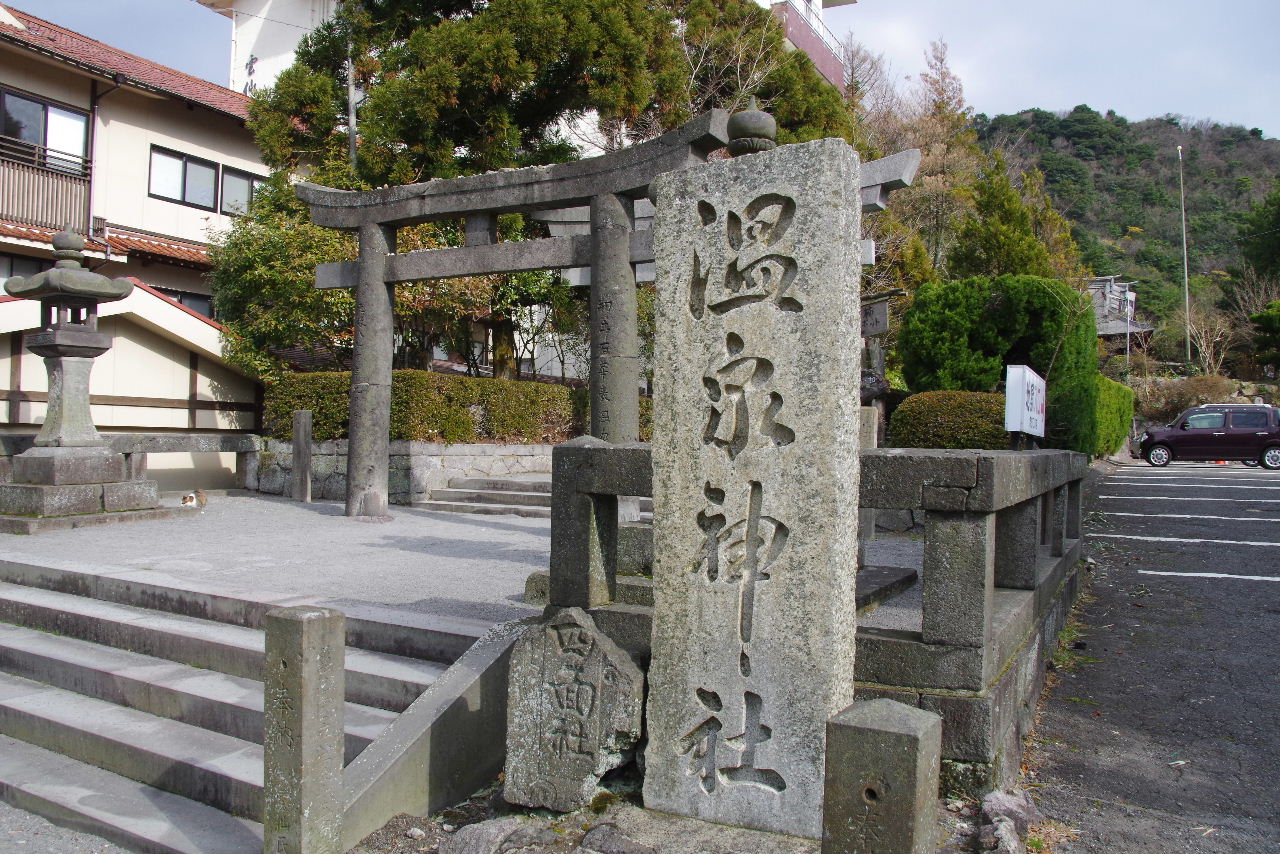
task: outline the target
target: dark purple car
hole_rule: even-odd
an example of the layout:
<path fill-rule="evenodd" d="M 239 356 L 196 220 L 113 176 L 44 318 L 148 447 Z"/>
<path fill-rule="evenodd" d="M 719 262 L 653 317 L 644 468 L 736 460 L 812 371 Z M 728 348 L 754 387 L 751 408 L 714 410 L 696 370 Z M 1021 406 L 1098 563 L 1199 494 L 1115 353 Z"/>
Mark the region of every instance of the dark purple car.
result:
<path fill-rule="evenodd" d="M 1195 407 L 1184 412 L 1167 427 L 1149 429 L 1141 438 L 1139 453 L 1152 466 L 1166 466 L 1170 461 L 1207 460 L 1241 460 L 1251 463 L 1255 462 L 1268 469 L 1280 469 L 1280 409 L 1268 405 L 1250 404 L 1215 404 Z"/>

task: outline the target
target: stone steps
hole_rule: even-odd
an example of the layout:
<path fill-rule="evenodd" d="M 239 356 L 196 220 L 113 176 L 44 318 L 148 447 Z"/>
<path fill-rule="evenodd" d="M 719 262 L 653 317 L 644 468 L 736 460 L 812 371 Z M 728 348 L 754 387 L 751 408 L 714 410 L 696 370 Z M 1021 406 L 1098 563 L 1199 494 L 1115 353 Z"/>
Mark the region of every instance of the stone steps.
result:
<path fill-rule="evenodd" d="M 142 852 L 234 852 L 262 851 L 263 769 L 263 700 L 264 634 L 256 628 L 269 608 L 281 605 L 325 605 L 313 597 L 211 588 L 158 573 L 66 562 L 50 566 L 0 559 L 0 798 L 65 825 L 96 833 Z M 405 708 L 436 682 L 489 626 L 478 622 L 352 603 L 347 609 L 345 750 L 348 763 L 393 725 Z"/>
<path fill-rule="evenodd" d="M 550 518 L 552 484 L 550 475 L 531 475 L 521 478 L 456 478 L 451 480 L 447 488 L 434 490 L 429 500 L 414 503 L 415 508 L 442 512 L 467 513 L 491 515 L 514 515 L 532 518 Z M 644 497 L 638 500 L 642 521 L 652 521 L 652 498 Z"/>
<path fill-rule="evenodd" d="M 261 746 L 246 741 L 11 675 L 0 674 L 0 733 L 169 792 L 200 801 L 234 815 L 261 821 L 263 767 Z"/>
<path fill-rule="evenodd" d="M 263 741 L 263 686 L 261 682 L 71 638 L 0 623 L 0 671 L 152 714 L 259 744 Z M 348 702 L 345 715 L 346 761 L 350 761 L 396 718 L 396 713 Z"/>
<path fill-rule="evenodd" d="M 550 508 L 552 504 L 551 492 L 535 491 L 524 491 L 491 489 L 487 490 L 450 487 L 433 491 L 431 501 L 536 506 Z"/>
<path fill-rule="evenodd" d="M 196 667 L 256 680 L 262 678 L 264 635 L 257 630 L 183 616 L 0 582 L 0 621 L 166 658 Z M 347 700 L 393 711 L 402 711 L 445 670 L 445 665 L 359 649 L 347 649 Z"/>
<path fill-rule="evenodd" d="M 429 500 L 416 502 L 412 506 L 417 509 L 438 512 L 460 513 L 490 515 L 511 515 L 529 518 L 541 518 L 550 519 L 552 508 L 523 505 L 517 505 L 443 501 Z"/>
<path fill-rule="evenodd" d="M 148 854 L 259 854 L 263 851 L 262 830 L 260 823 L 233 816 L 205 804 L 158 789 L 7 736 L 0 736 L 0 797 L 8 803 L 46 817 L 60 825 L 94 833 L 120 845 Z"/>
<path fill-rule="evenodd" d="M 550 495 L 552 488 L 552 482 L 550 474 L 538 476 L 532 475 L 522 478 L 455 478 L 450 481 L 448 488 L 484 490 L 509 490 L 529 492 L 542 492 Z"/>

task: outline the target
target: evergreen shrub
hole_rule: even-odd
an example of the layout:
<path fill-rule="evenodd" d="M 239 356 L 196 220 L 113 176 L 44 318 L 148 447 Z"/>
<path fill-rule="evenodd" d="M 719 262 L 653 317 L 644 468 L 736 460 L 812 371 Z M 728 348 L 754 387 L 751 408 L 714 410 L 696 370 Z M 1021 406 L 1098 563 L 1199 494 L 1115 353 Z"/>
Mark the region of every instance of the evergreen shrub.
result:
<path fill-rule="evenodd" d="M 1010 445 L 1009 434 L 1004 430 L 1005 398 L 1004 394 L 945 390 L 920 393 L 910 396 L 897 406 L 890 420 L 888 440 L 892 447 L 1007 450 Z"/>
<path fill-rule="evenodd" d="M 1047 388 L 1047 420 L 1044 446 L 1093 453 L 1096 442 L 1095 420 L 1097 359 L 1096 330 L 1091 300 L 1061 281 L 1025 275 L 1004 275 L 996 278 L 976 277 L 950 282 L 926 283 L 919 288 L 904 318 L 897 345 L 905 378 L 912 391 L 960 390 L 993 393 L 1004 379 L 1004 367 L 1013 364 L 1027 365 L 1045 379 Z"/>
<path fill-rule="evenodd" d="M 1097 384 L 1097 441 L 1094 454 L 1100 457 L 1116 453 L 1123 449 L 1129 436 L 1134 410 L 1134 391 L 1127 386 L 1098 374 L 1096 378 Z"/>
<path fill-rule="evenodd" d="M 575 422 L 571 388 L 554 384 L 456 376 L 417 370 L 398 370 L 392 374 L 390 439 L 452 443 L 481 442 L 528 443 L 555 443 L 574 435 Z M 264 406 L 264 431 L 273 438 L 290 439 L 292 410 L 309 409 L 313 411 L 313 436 L 316 441 L 347 438 L 350 372 L 288 373 L 268 388 Z"/>

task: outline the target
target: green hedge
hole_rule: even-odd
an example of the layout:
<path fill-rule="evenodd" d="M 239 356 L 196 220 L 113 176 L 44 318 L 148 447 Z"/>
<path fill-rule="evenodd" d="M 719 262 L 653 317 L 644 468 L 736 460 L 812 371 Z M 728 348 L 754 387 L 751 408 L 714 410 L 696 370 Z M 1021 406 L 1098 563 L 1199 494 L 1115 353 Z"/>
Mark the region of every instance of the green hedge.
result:
<path fill-rule="evenodd" d="M 570 387 L 552 384 L 464 377 L 414 370 L 400 370 L 392 375 L 390 439 L 397 440 L 441 441 L 449 444 L 482 441 L 517 443 L 555 443 L 578 433 Z M 313 411 L 313 435 L 316 441 L 347 438 L 350 372 L 289 373 L 268 388 L 264 408 L 264 430 L 270 437 L 290 439 L 292 411 L 303 408 Z"/>
<path fill-rule="evenodd" d="M 1004 394 L 958 391 L 931 391 L 913 395 L 905 399 L 894 411 L 889 427 L 889 444 L 894 447 L 1007 450 L 1010 446 L 1009 434 L 1004 430 L 1005 398 Z"/>
<path fill-rule="evenodd" d="M 1097 390 L 1097 440 L 1094 452 L 1096 456 L 1107 456 L 1118 452 L 1123 449 L 1128 438 L 1134 413 L 1134 390 L 1125 385 L 1098 374 L 1096 378 Z"/>
<path fill-rule="evenodd" d="M 1097 342 L 1093 309 L 1089 298 L 1059 281 L 1030 276 L 1006 275 L 993 279 L 982 277 L 921 285 L 903 319 L 897 346 L 907 384 L 914 391 L 960 390 L 986 392 L 997 389 L 1008 365 L 1026 365 L 1046 379 L 1047 391 L 1046 435 L 1043 446 L 1092 453 L 1097 443 L 1094 416 L 1096 405 Z"/>

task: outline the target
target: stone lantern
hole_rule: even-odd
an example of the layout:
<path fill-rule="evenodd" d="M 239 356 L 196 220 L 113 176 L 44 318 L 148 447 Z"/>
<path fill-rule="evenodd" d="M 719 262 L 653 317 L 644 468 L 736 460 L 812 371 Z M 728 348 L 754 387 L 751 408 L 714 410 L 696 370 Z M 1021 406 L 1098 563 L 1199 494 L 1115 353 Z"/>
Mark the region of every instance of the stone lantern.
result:
<path fill-rule="evenodd" d="M 26 336 L 28 350 L 44 357 L 48 378 L 47 416 L 31 448 L 13 458 L 13 483 L 0 485 L 0 513 L 22 516 L 51 517 L 153 508 L 159 504 L 156 482 L 130 479 L 124 455 L 112 451 L 93 425 L 90 410 L 90 376 L 94 359 L 111 348 L 111 337 L 97 330 L 97 304 L 122 299 L 132 291 L 133 284 L 125 279 L 112 280 L 83 268 L 84 239 L 68 231 L 53 236 L 55 267 L 29 278 L 9 278 L 4 289 L 14 297 L 38 300 L 42 307 L 41 329 Z"/>

